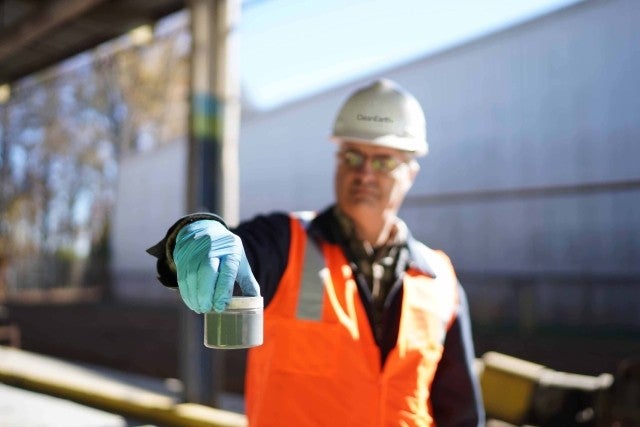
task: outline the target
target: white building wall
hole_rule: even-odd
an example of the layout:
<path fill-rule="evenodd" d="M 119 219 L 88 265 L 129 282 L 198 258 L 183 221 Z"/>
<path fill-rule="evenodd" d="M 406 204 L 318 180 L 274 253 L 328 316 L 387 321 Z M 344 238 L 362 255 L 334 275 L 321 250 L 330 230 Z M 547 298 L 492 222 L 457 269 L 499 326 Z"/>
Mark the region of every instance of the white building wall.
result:
<path fill-rule="evenodd" d="M 640 220 L 630 213 L 633 207 L 640 207 L 640 78 L 640 3 L 632 0 L 603 1 L 592 0 L 503 32 L 385 73 L 415 94 L 425 108 L 431 152 L 425 160 L 404 212 L 416 235 L 448 251 L 463 270 L 516 271 L 577 271 L 611 273 L 639 273 Z M 333 146 L 327 139 L 334 114 L 348 92 L 362 81 L 270 113 L 246 117 L 242 125 L 241 148 L 241 216 L 247 218 L 261 211 L 320 208 L 332 200 Z M 586 185 L 618 184 L 610 191 L 589 190 Z M 629 189 L 619 190 L 621 181 L 636 183 Z M 470 193 L 482 192 L 475 197 L 450 197 Z M 525 192 L 505 197 L 516 189 Z"/>
<path fill-rule="evenodd" d="M 158 242 L 177 218 L 184 215 L 186 207 L 186 165 L 187 159 L 185 143 L 175 143 L 150 153 L 145 153 L 122 161 L 119 166 L 117 198 L 112 223 L 111 239 L 113 243 L 112 255 L 113 292 L 120 298 L 144 301 L 168 300 L 177 298 L 177 293 L 167 291 L 156 279 L 155 258 L 146 253 L 146 249 Z"/>
<path fill-rule="evenodd" d="M 422 162 L 422 170 L 402 212 L 416 236 L 431 246 L 444 249 L 462 273 L 543 275 L 551 273 L 575 276 L 640 276 L 640 143 L 640 3 L 635 0 L 591 0 L 462 46 L 383 73 L 413 92 L 425 108 L 431 152 Z M 267 113 L 244 111 L 240 140 L 240 218 L 275 210 L 321 209 L 333 201 L 334 145 L 327 140 L 336 111 L 349 92 L 369 79 L 365 79 Z M 156 241 L 183 210 L 184 186 L 176 181 L 184 178 L 185 150 L 174 147 L 179 156 L 167 152 L 141 156 L 122 166 L 121 193 L 114 229 L 117 271 L 148 271 L 152 265 L 134 234 L 143 229 L 146 243 Z M 155 186 L 158 196 L 139 199 L 139 194 L 151 194 L 151 184 L 140 183 L 141 169 L 149 182 L 171 180 L 169 184 Z M 549 301 L 548 283 L 537 284 L 533 292 L 538 301 Z M 609 306 L 629 300 L 631 286 L 625 288 Z"/>
<path fill-rule="evenodd" d="M 451 256 L 469 293 L 476 320 L 513 319 L 526 329 L 537 322 L 584 324 L 586 318 L 592 324 L 640 325 L 640 316 L 635 303 L 640 296 L 640 165 L 640 2 L 632 0 L 591 0 L 502 32 L 384 73 L 413 92 L 425 108 L 431 152 L 422 162 L 422 170 L 401 214 L 417 237 L 433 247 L 443 249 Z M 333 146 L 326 141 L 335 112 L 348 93 L 364 80 L 272 112 L 244 118 L 241 145 L 241 217 L 247 218 L 261 211 L 321 208 L 332 200 Z"/>
<path fill-rule="evenodd" d="M 587 2 L 428 60 L 417 66 L 421 69 L 406 78 L 408 87 L 417 88 L 428 115 L 433 150 L 418 180 L 414 194 L 423 195 L 503 190 L 568 188 L 566 192 L 526 193 L 506 198 L 459 199 L 454 203 L 411 203 L 408 219 L 424 225 L 416 234 L 446 248 L 464 270 L 609 273 L 638 273 L 640 222 L 629 214 L 633 207 L 640 208 L 639 127 L 640 107 L 639 2 L 621 0 Z M 635 182 L 624 191 L 587 191 L 590 184 Z"/>

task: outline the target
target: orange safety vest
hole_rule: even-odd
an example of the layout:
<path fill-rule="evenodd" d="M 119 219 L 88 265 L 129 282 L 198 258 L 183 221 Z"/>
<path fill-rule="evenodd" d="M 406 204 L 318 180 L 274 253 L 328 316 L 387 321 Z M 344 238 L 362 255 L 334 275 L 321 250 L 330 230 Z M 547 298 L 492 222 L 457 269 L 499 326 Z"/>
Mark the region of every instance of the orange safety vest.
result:
<path fill-rule="evenodd" d="M 421 246 L 427 261 L 436 274 L 435 278 L 411 268 L 406 272 L 403 283 L 403 302 L 397 343 L 382 368 L 379 348 L 376 343 L 350 267 L 339 246 L 323 242 L 321 246 L 322 258 L 327 268 L 323 269 L 323 280 L 308 280 L 308 272 L 314 269 L 312 251 L 317 250 L 315 243 L 307 244 L 307 234 L 303 224 L 292 218 L 289 262 L 274 296 L 264 311 L 264 345 L 249 350 L 245 392 L 247 414 L 250 426 L 296 426 L 364 426 L 369 427 L 386 426 L 434 426 L 430 402 L 430 387 L 443 350 L 444 337 L 455 316 L 457 301 L 457 278 L 446 255 Z"/>

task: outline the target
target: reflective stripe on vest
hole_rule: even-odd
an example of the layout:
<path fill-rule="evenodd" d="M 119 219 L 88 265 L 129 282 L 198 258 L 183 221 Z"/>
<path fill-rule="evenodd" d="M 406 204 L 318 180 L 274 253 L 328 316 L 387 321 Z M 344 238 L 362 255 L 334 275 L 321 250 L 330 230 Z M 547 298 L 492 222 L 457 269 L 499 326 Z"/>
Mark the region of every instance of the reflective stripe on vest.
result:
<path fill-rule="evenodd" d="M 321 275 L 322 271 L 326 268 L 325 260 L 318 247 L 312 239 L 308 239 L 307 245 L 306 245 L 302 271 L 301 283 L 296 314 L 297 319 L 302 319 L 318 321 L 321 320 L 322 312 L 323 290 Z"/>
<path fill-rule="evenodd" d="M 322 312 L 323 289 L 321 275 L 322 270 L 326 268 L 326 263 L 319 247 L 312 239 L 308 239 L 305 251 L 301 277 L 301 283 L 298 300 L 296 314 L 296 319 L 317 321 L 321 320 Z M 306 232 L 316 215 L 316 213 L 312 211 L 299 211 L 291 213 L 291 216 L 299 221 L 303 227 Z"/>

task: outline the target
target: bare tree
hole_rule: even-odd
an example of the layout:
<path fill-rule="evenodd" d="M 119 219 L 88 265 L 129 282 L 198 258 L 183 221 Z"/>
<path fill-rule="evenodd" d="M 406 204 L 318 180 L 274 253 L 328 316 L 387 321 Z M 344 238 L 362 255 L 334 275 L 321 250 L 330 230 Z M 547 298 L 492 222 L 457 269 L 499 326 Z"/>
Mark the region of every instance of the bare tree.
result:
<path fill-rule="evenodd" d="M 14 281 L 22 287 L 39 288 L 82 285 L 91 262 L 103 263 L 108 254 L 109 213 L 114 202 L 118 160 L 186 137 L 188 102 L 188 43 L 184 42 L 189 30 L 184 26 L 146 46 L 123 48 L 121 41 L 73 59 L 62 66 L 20 82 L 10 104 L 0 107 L 0 175 L 2 182 L 0 191 L 0 259 L 7 260 L 11 256 L 10 266 L 14 271 Z"/>

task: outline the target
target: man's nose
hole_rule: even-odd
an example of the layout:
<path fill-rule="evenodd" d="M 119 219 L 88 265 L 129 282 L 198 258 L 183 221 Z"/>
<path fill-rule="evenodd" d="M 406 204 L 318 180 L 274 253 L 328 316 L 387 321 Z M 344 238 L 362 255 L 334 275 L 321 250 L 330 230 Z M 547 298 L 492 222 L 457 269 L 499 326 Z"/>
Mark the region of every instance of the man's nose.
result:
<path fill-rule="evenodd" d="M 362 159 L 362 163 L 356 168 L 358 171 L 365 172 L 374 172 L 372 164 L 373 160 L 371 157 L 363 156 Z"/>
<path fill-rule="evenodd" d="M 369 158 L 365 158 L 361 165 L 356 169 L 357 172 L 363 176 L 369 177 L 373 177 L 376 175 L 376 171 L 373 167 L 372 162 L 373 160 Z"/>

